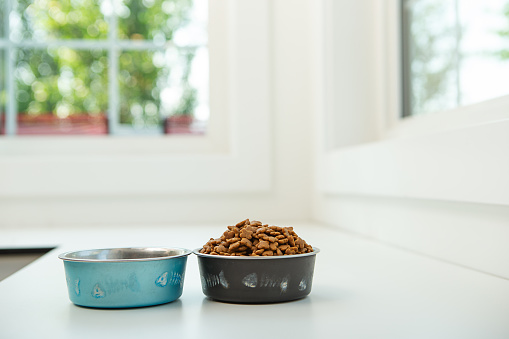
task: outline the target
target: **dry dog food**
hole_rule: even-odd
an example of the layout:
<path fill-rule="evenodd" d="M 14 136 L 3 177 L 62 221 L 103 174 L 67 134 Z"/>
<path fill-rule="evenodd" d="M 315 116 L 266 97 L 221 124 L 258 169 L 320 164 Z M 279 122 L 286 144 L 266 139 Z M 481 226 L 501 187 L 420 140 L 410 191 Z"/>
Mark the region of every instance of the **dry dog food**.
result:
<path fill-rule="evenodd" d="M 228 226 L 228 230 L 224 232 L 220 238 L 215 239 L 211 238 L 203 247 L 200 251 L 200 253 L 216 255 L 237 256 L 275 256 L 301 254 L 311 252 L 313 252 L 312 246 L 309 245 L 294 232 L 292 227 L 284 227 L 264 225 L 259 221 L 251 221 L 247 219 L 238 223 L 234 226 Z"/>

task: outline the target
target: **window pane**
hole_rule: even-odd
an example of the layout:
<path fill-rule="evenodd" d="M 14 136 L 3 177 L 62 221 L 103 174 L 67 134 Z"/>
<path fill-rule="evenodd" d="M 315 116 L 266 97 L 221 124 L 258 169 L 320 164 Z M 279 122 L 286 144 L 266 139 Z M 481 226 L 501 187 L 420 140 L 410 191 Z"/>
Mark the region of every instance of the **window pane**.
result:
<path fill-rule="evenodd" d="M 445 1 L 435 0 L 421 0 L 417 1 L 405 0 L 403 18 L 404 101 L 404 116 L 443 110 L 474 103 L 509 94 L 509 87 L 506 80 L 509 76 L 509 33 L 509 9 L 507 0 L 468 1 L 464 0 Z"/>
<path fill-rule="evenodd" d="M 462 30 L 460 69 L 461 91 L 461 104 L 469 104 L 492 98 L 509 94 L 509 87 L 507 79 L 509 79 L 509 2 L 505 0 L 492 0 L 486 1 L 461 2 L 459 9 L 460 13 Z"/>
<path fill-rule="evenodd" d="M 208 118 L 208 70 L 207 55 L 202 50 L 190 49 L 182 50 L 168 49 L 163 51 L 124 51 L 120 57 L 119 64 L 120 106 L 120 123 L 130 125 L 137 129 L 164 126 L 165 133 L 204 133 L 204 123 Z"/>
<path fill-rule="evenodd" d="M 147 40 L 152 40 L 163 45 L 167 40 L 172 40 L 178 31 L 191 28 L 196 40 L 201 40 L 201 43 L 206 43 L 206 32 L 207 2 L 202 0 L 120 0 L 117 4 L 116 12 L 119 17 L 119 22 L 118 35 L 120 39 Z"/>
<path fill-rule="evenodd" d="M 55 39 L 107 39 L 108 24 L 105 16 L 109 10 L 108 1 L 104 0 L 61 0 L 57 1 L 39 0 L 19 0 L 16 9 L 11 16 L 11 36 L 14 41 L 20 41 L 24 39 L 42 40 Z"/>
<path fill-rule="evenodd" d="M 159 112 L 160 100 L 160 94 L 157 85 L 168 71 L 162 67 L 165 65 L 154 65 L 153 59 L 156 52 L 150 51 L 125 51 L 120 55 L 119 62 L 120 111 L 120 123 L 132 126 L 136 128 L 141 129 L 148 127 L 156 127 L 161 125 Z"/>
<path fill-rule="evenodd" d="M 65 47 L 55 49 L 42 50 L 26 49 L 19 50 L 16 62 L 15 77 L 17 89 L 16 96 L 18 108 L 18 127 L 17 134 L 107 134 L 106 114 L 108 102 L 107 67 L 107 57 L 105 51 L 89 51 L 75 50 Z"/>
<path fill-rule="evenodd" d="M 410 94 L 412 114 L 430 111 L 452 108 L 456 105 L 456 90 L 455 86 L 456 70 L 456 38 L 454 5 L 452 1 L 446 2 L 435 0 L 411 2 L 412 6 L 408 8 L 408 33 L 409 43 L 408 50 L 410 61 L 409 70 L 410 80 L 408 84 L 411 90 Z"/>

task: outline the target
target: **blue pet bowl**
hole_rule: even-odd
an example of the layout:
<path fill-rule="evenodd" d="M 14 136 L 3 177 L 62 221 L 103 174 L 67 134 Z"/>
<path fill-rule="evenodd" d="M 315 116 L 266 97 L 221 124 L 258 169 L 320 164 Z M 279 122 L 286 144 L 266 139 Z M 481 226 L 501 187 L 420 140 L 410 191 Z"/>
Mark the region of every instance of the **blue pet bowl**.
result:
<path fill-rule="evenodd" d="M 192 252 L 186 249 L 174 248 L 112 248 L 108 249 L 97 249 L 63 253 L 59 257 L 64 263 L 67 284 L 70 300 L 77 305 L 98 308 L 126 308 L 156 305 L 171 302 L 179 298 L 182 295 L 187 256 Z"/>

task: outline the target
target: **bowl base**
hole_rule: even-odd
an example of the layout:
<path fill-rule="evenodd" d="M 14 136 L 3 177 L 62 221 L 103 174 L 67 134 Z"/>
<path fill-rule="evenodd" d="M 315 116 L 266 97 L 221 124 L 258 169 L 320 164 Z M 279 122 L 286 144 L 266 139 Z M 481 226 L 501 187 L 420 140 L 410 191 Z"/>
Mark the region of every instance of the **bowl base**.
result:
<path fill-rule="evenodd" d="M 248 301 L 242 300 L 240 301 L 236 300 L 232 300 L 218 299 L 210 297 L 206 298 L 211 301 L 229 304 L 237 304 L 254 305 L 275 304 L 284 303 L 295 302 L 306 298 L 308 296 L 306 295 L 294 298 L 283 300 L 278 300 L 256 301 Z"/>

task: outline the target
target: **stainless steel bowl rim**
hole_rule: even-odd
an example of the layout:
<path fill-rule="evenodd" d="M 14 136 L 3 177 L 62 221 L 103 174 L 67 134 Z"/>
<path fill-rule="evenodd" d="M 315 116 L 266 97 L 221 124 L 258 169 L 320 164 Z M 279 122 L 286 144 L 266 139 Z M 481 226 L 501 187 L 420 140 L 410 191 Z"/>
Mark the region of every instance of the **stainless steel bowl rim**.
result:
<path fill-rule="evenodd" d="M 100 263 L 102 262 L 106 263 L 121 262 L 145 262 L 150 261 L 165 260 L 182 257 L 190 255 L 192 251 L 184 248 L 172 247 L 126 247 L 124 248 L 120 247 L 118 248 L 108 248 L 90 249 L 75 251 L 69 251 L 61 254 L 57 257 L 63 261 L 86 262 Z M 165 250 L 169 251 L 174 250 L 183 252 L 176 255 L 172 255 L 152 257 L 140 258 L 126 258 L 104 259 L 77 258 L 69 257 L 70 255 L 75 254 L 82 252 L 103 251 L 110 251 L 113 250 L 135 250 L 139 251 L 148 250 Z"/>
<path fill-rule="evenodd" d="M 226 259 L 231 260 L 275 260 L 279 259 L 280 260 L 297 258 L 307 256 L 312 256 L 318 254 L 320 251 L 320 249 L 316 247 L 313 247 L 313 252 L 303 253 L 303 254 L 272 256 L 235 256 L 215 255 L 200 253 L 199 251 L 203 248 L 201 247 L 194 250 L 193 249 L 193 253 L 201 257 L 214 258 Z"/>

